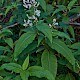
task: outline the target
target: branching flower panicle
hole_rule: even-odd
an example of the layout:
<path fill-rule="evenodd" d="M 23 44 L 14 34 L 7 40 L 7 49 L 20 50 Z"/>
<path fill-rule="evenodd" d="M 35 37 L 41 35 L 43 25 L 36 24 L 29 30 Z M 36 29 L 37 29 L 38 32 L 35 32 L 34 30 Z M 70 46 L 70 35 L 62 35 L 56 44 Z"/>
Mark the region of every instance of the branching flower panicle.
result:
<path fill-rule="evenodd" d="M 28 26 L 32 26 L 33 25 L 33 21 L 34 22 L 39 19 L 37 18 L 41 16 L 40 15 L 41 11 L 37 9 L 39 5 L 39 4 L 40 3 L 35 0 L 23 0 L 23 5 L 27 10 L 31 10 L 29 9 L 33 8 L 33 15 L 26 14 L 26 15 L 28 18 L 27 22 L 25 19 L 24 22 L 23 26 L 26 26 L 24 27 Z"/>

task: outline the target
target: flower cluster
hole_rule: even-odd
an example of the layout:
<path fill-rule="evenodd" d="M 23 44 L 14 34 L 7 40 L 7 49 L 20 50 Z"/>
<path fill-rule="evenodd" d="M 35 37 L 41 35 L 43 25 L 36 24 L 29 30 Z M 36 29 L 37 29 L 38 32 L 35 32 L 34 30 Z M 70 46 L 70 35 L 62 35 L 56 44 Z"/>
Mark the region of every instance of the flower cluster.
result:
<path fill-rule="evenodd" d="M 29 18 L 28 19 L 27 22 L 25 19 L 24 22 L 23 26 L 32 26 L 35 19 L 35 21 L 37 21 L 39 16 L 40 16 L 40 10 L 37 9 L 39 5 L 39 4 L 40 3 L 35 0 L 23 0 L 23 5 L 26 9 L 31 10 L 29 9 L 33 8 L 33 15 L 28 16 L 30 15 L 28 14 L 25 15 Z"/>

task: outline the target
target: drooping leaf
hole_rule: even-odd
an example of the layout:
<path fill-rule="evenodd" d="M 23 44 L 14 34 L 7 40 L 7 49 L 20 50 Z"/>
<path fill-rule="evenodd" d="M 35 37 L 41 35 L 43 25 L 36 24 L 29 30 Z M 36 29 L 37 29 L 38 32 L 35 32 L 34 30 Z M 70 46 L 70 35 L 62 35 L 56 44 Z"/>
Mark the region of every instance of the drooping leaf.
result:
<path fill-rule="evenodd" d="M 70 46 L 72 49 L 76 49 L 80 50 L 80 42 L 77 42 L 75 43 Z"/>
<path fill-rule="evenodd" d="M 60 38 L 65 38 L 71 41 L 69 35 L 63 32 L 57 31 L 53 31 L 52 35 L 53 33 L 53 37 L 54 35 L 57 36 L 62 37 Z"/>
<path fill-rule="evenodd" d="M 40 4 L 44 11 L 46 12 L 46 4 L 45 0 L 37 0 Z"/>
<path fill-rule="evenodd" d="M 45 50 L 42 55 L 41 59 L 42 67 L 47 70 L 48 70 L 52 73 L 54 78 L 56 77 L 57 71 L 57 60 L 55 54 L 54 56 L 54 52 L 46 50 Z"/>
<path fill-rule="evenodd" d="M 58 5 L 55 7 L 58 7 L 58 9 L 54 10 L 53 15 L 54 15 L 59 12 L 67 9 L 66 8 L 64 5 Z"/>
<path fill-rule="evenodd" d="M 45 23 L 39 22 L 37 26 L 37 29 L 43 33 L 50 41 L 52 44 L 52 32 L 49 26 Z"/>
<path fill-rule="evenodd" d="M 11 38 L 7 38 L 6 40 L 5 38 L 5 42 L 13 49 L 13 40 Z"/>
<path fill-rule="evenodd" d="M 78 8 L 74 8 L 70 10 L 70 13 L 80 13 L 80 7 L 76 7 Z"/>
<path fill-rule="evenodd" d="M 27 46 L 31 43 L 32 43 L 36 36 L 35 32 L 30 32 L 30 31 L 26 33 L 25 33 L 20 37 L 15 46 L 14 54 L 14 58 L 16 58 Z"/>
<path fill-rule="evenodd" d="M 71 9 L 77 0 L 71 0 L 67 7 L 69 10 Z"/>
<path fill-rule="evenodd" d="M 7 47 L 1 46 L 0 47 L 0 51 L 10 51 Z"/>
<path fill-rule="evenodd" d="M 5 36 L 12 35 L 14 34 L 8 29 L 4 29 L 0 31 L 0 38 Z"/>
<path fill-rule="evenodd" d="M 71 51 L 67 46 L 66 44 L 65 46 L 65 43 L 58 39 L 53 39 L 53 40 L 52 44 L 48 42 L 49 46 L 53 49 L 54 49 L 59 53 L 65 57 L 74 67 L 75 65 L 75 59 Z"/>
<path fill-rule="evenodd" d="M 39 66 L 32 66 L 31 68 L 30 66 L 28 70 L 30 74 L 28 75 L 33 76 L 35 76 L 39 78 L 43 78 L 44 77 L 48 79 L 49 80 L 55 80 L 55 79 L 51 73 L 47 70 L 46 70 Z"/>
<path fill-rule="evenodd" d="M 6 63 L 1 66 L 2 69 L 6 69 L 12 71 L 16 73 L 21 73 L 19 72 L 23 69 L 22 68 L 19 64 L 13 63 Z"/>
<path fill-rule="evenodd" d="M 17 7 L 16 3 L 12 3 L 12 5 L 8 6 L 6 6 L 5 16 L 12 8 L 16 8 Z"/>
<path fill-rule="evenodd" d="M 26 70 L 29 64 L 29 55 L 28 55 L 23 64 L 22 67 L 23 70 Z"/>

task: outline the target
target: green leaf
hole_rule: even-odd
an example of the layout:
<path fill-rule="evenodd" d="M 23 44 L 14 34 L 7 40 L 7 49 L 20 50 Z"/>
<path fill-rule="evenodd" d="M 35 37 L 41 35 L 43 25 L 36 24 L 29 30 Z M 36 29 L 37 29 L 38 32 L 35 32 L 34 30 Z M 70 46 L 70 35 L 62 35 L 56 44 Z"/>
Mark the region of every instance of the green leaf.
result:
<path fill-rule="evenodd" d="M 66 8 L 64 5 L 58 5 L 55 7 L 58 7 L 58 9 L 54 10 L 53 15 L 54 15 L 59 12 L 67 9 Z"/>
<path fill-rule="evenodd" d="M 40 5 L 43 9 L 46 13 L 46 4 L 45 0 L 37 0 L 40 4 Z"/>
<path fill-rule="evenodd" d="M 0 31 L 0 38 L 5 36 L 12 35 L 14 34 L 8 29 L 4 29 Z"/>
<path fill-rule="evenodd" d="M 3 78 L 4 77 L 0 76 L 0 80 L 3 80 Z"/>
<path fill-rule="evenodd" d="M 7 38 L 6 40 L 5 38 L 5 42 L 13 49 L 13 40 L 11 38 Z"/>
<path fill-rule="evenodd" d="M 54 35 L 58 36 L 62 38 L 65 38 L 71 41 L 69 35 L 63 32 L 57 31 L 53 31 L 52 35 L 53 33 L 53 37 Z"/>
<path fill-rule="evenodd" d="M 16 3 L 12 3 L 12 5 L 8 6 L 6 6 L 5 16 L 12 8 L 16 8 L 17 7 Z"/>
<path fill-rule="evenodd" d="M 22 68 L 19 64 L 13 63 L 6 63 L 1 66 L 2 69 L 6 69 L 10 71 L 12 71 L 16 73 L 21 73 L 19 72 L 23 69 Z"/>
<path fill-rule="evenodd" d="M 2 1 L 2 5 L 3 4 L 5 0 L 0 0 Z"/>
<path fill-rule="evenodd" d="M 46 70 L 39 66 L 31 66 L 33 67 L 29 67 L 28 70 L 30 74 L 28 75 L 33 76 L 35 76 L 39 78 L 43 78 L 44 77 L 48 79 L 49 80 L 55 80 L 52 74 L 47 70 Z"/>
<path fill-rule="evenodd" d="M 80 42 L 77 42 L 75 43 L 70 46 L 72 49 L 76 49 L 80 50 Z"/>
<path fill-rule="evenodd" d="M 20 37 L 15 46 L 14 54 L 14 58 L 16 58 L 27 46 L 31 43 L 32 43 L 36 36 L 37 35 L 33 32 L 32 32 L 28 31 L 30 32 L 25 33 Z"/>
<path fill-rule="evenodd" d="M 0 55 L 0 61 L 8 57 L 6 56 Z"/>
<path fill-rule="evenodd" d="M 57 60 L 55 55 L 53 54 L 55 53 L 47 50 L 45 50 L 42 55 L 41 59 L 42 67 L 47 70 L 48 70 L 52 73 L 54 78 L 56 77 L 57 71 Z"/>
<path fill-rule="evenodd" d="M 11 76 L 7 76 L 3 79 L 5 80 L 9 80 L 13 77 Z"/>
<path fill-rule="evenodd" d="M 52 32 L 49 26 L 45 23 L 39 22 L 37 26 L 37 29 L 43 33 L 50 41 L 52 44 Z"/>
<path fill-rule="evenodd" d="M 80 13 L 80 7 L 76 7 L 78 8 L 74 8 L 69 11 L 71 13 Z"/>
<path fill-rule="evenodd" d="M 5 16 L 9 11 L 9 10 L 13 8 L 12 6 L 7 6 L 7 8 L 5 12 Z"/>
<path fill-rule="evenodd" d="M 65 43 L 58 39 L 53 39 L 52 45 L 51 42 L 50 44 L 48 40 L 48 42 L 49 46 L 53 49 L 54 49 L 59 53 L 65 57 L 74 67 L 75 65 L 75 59 L 71 51 L 67 46 Z"/>
<path fill-rule="evenodd" d="M 68 29 L 73 38 L 75 38 L 75 35 L 74 30 L 72 26 L 69 26 Z"/>
<path fill-rule="evenodd" d="M 0 47 L 0 51 L 10 51 L 7 47 L 1 46 Z"/>
<path fill-rule="evenodd" d="M 70 12 L 70 10 L 73 6 L 77 0 L 71 0 L 67 7 L 69 10 Z"/>
<path fill-rule="evenodd" d="M 45 36 L 39 36 L 38 39 L 38 46 L 39 46 L 44 37 Z"/>
<path fill-rule="evenodd" d="M 23 70 L 26 70 L 29 64 L 29 55 L 28 55 L 23 64 L 22 67 Z"/>
<path fill-rule="evenodd" d="M 28 80 L 29 74 L 29 72 L 27 71 L 22 71 L 21 70 L 20 75 L 22 79 L 23 80 Z"/>

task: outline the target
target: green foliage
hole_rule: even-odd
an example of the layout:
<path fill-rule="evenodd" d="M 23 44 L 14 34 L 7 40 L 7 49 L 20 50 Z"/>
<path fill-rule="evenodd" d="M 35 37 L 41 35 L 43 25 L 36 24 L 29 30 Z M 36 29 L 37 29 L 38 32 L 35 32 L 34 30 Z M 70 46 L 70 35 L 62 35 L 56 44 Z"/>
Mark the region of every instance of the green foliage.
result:
<path fill-rule="evenodd" d="M 15 46 L 14 54 L 14 58 L 15 58 L 28 46 L 31 42 L 32 44 L 32 42 L 35 38 L 36 34 L 34 32 L 30 32 L 30 31 L 26 33 L 25 33 L 20 37 Z"/>
<path fill-rule="evenodd" d="M 25 8 L 22 1 L 23 0 L 0 0 L 0 80 L 80 80 L 80 42 L 77 42 L 75 38 L 75 33 L 74 28 L 70 25 L 68 24 L 70 20 L 70 16 L 71 16 L 74 14 L 79 14 L 80 12 L 80 7 L 78 6 L 80 3 L 80 1 L 78 0 L 36 0 L 37 2 L 35 6 L 34 4 L 30 7 L 30 4 L 29 5 L 27 4 Z M 27 6 L 31 9 L 27 8 Z M 39 1 L 39 5 L 38 3 Z M 16 26 L 15 24 L 16 22 Z"/>
<path fill-rule="evenodd" d="M 45 50 L 42 55 L 41 59 L 42 67 L 47 70 L 48 70 L 53 74 L 54 78 L 56 77 L 57 69 L 57 61 L 56 57 L 52 51 Z"/>

